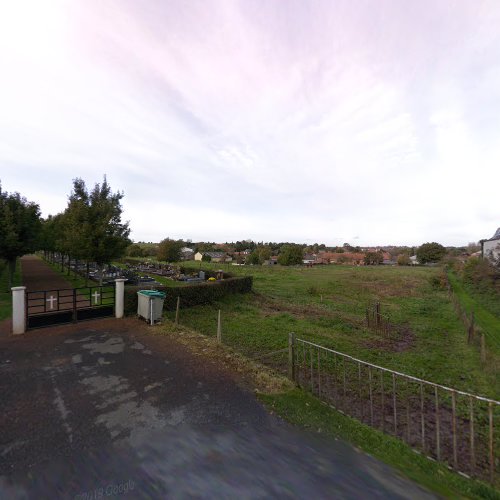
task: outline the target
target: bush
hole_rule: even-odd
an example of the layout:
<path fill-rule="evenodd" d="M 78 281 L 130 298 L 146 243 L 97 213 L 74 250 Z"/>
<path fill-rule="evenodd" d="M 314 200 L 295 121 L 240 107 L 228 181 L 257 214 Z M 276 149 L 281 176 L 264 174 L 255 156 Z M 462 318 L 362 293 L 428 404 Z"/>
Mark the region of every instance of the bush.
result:
<path fill-rule="evenodd" d="M 175 310 L 177 301 L 177 297 L 180 297 L 181 307 L 189 307 L 211 303 L 229 294 L 236 293 L 246 293 L 251 291 L 253 282 L 253 276 L 248 276 L 244 277 L 236 277 L 210 283 L 199 283 L 187 286 L 171 287 L 157 287 L 157 289 L 166 293 L 164 306 L 164 310 Z M 142 289 L 139 287 L 125 287 L 124 305 L 125 315 L 135 315 L 137 312 L 137 292 Z"/>

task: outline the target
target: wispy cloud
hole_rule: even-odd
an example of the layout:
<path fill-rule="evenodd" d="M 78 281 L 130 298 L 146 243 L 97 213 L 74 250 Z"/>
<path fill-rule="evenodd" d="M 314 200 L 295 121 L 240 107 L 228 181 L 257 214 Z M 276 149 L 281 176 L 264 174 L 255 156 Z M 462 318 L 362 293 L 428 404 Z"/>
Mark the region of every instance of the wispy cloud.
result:
<path fill-rule="evenodd" d="M 499 181 L 500 81 L 500 6 L 497 1 L 420 3 L 348 1 L 165 2 L 113 1 L 40 2 L 23 0 L 0 2 L 0 64 L 6 76 L 0 83 L 0 177 L 6 190 L 18 190 L 41 203 L 44 214 L 64 209 L 72 178 L 82 176 L 91 184 L 107 174 L 113 186 L 126 192 L 125 205 L 136 239 L 156 240 L 166 236 L 231 240 L 240 238 L 310 240 L 337 243 L 354 237 L 361 243 L 418 243 L 432 239 L 455 245 L 491 234 L 498 212 L 496 201 Z M 147 208 L 153 203 L 158 216 L 152 222 Z"/>

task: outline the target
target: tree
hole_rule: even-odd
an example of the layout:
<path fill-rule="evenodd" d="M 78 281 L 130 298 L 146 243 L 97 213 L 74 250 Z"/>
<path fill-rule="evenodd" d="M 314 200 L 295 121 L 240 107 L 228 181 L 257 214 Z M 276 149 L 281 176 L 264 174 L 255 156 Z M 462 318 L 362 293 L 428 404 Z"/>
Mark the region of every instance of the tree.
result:
<path fill-rule="evenodd" d="M 204 262 L 211 262 L 212 259 L 210 255 L 206 253 L 204 253 L 201 260 Z"/>
<path fill-rule="evenodd" d="M 100 186 L 97 182 L 91 192 L 88 191 L 83 180 L 78 178 L 73 181 L 73 190 L 70 196 L 68 206 L 64 214 L 65 230 L 65 246 L 68 253 L 89 262 L 95 262 L 101 271 L 100 283 L 102 284 L 102 271 L 105 264 L 110 264 L 112 260 L 122 257 L 131 242 L 129 238 L 130 231 L 128 223 L 121 222 L 122 209 L 121 203 L 124 193 L 118 192 L 113 194 L 105 176 L 103 182 Z"/>
<path fill-rule="evenodd" d="M 378 265 L 382 263 L 383 261 L 383 253 L 379 251 L 377 252 L 367 252 L 364 257 L 364 261 L 365 265 Z"/>
<path fill-rule="evenodd" d="M 397 258 L 397 264 L 400 266 L 410 265 L 411 262 L 409 257 L 408 254 L 399 254 Z"/>
<path fill-rule="evenodd" d="M 260 263 L 259 258 L 258 252 L 255 250 L 249 254 L 246 259 L 245 263 L 249 265 L 256 265 Z"/>
<path fill-rule="evenodd" d="M 160 242 L 157 255 L 157 259 L 160 261 L 173 262 L 177 262 L 181 260 L 181 249 L 183 246 L 183 242 L 179 240 L 175 240 L 167 238 Z"/>
<path fill-rule="evenodd" d="M 39 206 L 35 203 L 29 202 L 18 193 L 11 193 L 3 192 L 0 185 L 0 257 L 6 261 L 9 269 L 8 276 L 8 287 L 11 288 L 16 265 L 17 258 L 37 250 L 39 243 L 39 238 L 41 230 L 41 222 Z"/>
<path fill-rule="evenodd" d="M 425 243 L 418 248 L 416 254 L 418 261 L 422 264 L 439 262 L 446 254 L 446 250 L 441 244 L 434 242 L 429 243 Z"/>
<path fill-rule="evenodd" d="M 290 244 L 284 244 L 281 248 L 280 253 L 278 257 L 278 263 L 285 266 L 302 264 L 303 260 L 303 250 L 300 245 Z"/>
<path fill-rule="evenodd" d="M 127 247 L 126 254 L 129 257 L 143 257 L 144 253 L 143 249 L 139 244 L 135 243 Z"/>

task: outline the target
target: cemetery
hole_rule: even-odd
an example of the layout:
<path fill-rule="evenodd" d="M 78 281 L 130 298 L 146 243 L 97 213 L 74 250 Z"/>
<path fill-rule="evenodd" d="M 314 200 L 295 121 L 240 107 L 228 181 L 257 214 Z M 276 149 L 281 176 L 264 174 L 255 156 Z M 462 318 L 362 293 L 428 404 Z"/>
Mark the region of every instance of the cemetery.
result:
<path fill-rule="evenodd" d="M 79 276 L 84 279 L 105 285 L 112 285 L 117 278 L 124 278 L 126 285 L 135 286 L 146 286 L 150 288 L 160 286 L 166 286 L 201 283 L 206 281 L 221 280 L 231 276 L 221 270 L 200 270 L 186 269 L 182 266 L 147 262 L 140 262 L 128 259 L 101 267 L 94 262 L 84 263 L 86 262 L 67 260 L 64 255 L 54 254 L 47 259 L 53 264 L 59 265 L 63 269 Z"/>

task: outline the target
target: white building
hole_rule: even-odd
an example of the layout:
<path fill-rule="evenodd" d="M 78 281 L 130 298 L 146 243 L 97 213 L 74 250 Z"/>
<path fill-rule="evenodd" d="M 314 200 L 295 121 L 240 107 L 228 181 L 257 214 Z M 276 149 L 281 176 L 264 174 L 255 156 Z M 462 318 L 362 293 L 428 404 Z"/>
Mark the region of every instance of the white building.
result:
<path fill-rule="evenodd" d="M 486 258 L 492 261 L 500 258 L 500 228 L 498 228 L 493 237 L 489 239 L 482 242 L 482 254 L 483 258 Z"/>

